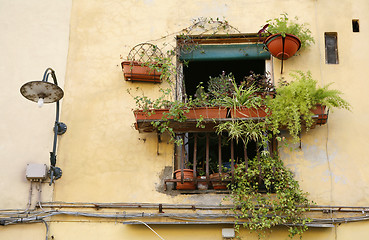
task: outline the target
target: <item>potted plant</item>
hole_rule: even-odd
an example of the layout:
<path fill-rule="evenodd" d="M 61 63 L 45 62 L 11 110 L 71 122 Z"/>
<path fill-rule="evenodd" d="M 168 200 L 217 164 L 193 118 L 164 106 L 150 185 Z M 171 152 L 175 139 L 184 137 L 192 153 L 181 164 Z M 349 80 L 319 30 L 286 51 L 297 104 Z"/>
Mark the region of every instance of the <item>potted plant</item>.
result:
<path fill-rule="evenodd" d="M 238 85 L 233 77 L 230 81 L 233 86 L 233 91 L 231 95 L 221 96 L 223 97 L 217 100 L 224 106 L 230 108 L 231 118 L 246 118 L 265 117 L 266 115 L 265 109 L 263 105 L 263 99 L 259 96 L 257 94 L 258 89 L 252 85 L 247 87 L 243 84 Z"/>
<path fill-rule="evenodd" d="M 127 60 L 122 62 L 121 64 L 124 75 L 126 81 L 134 81 L 149 82 L 160 83 L 162 78 L 163 66 L 162 62 L 161 64 L 158 60 L 164 57 L 160 50 L 157 46 L 150 43 L 141 43 L 132 48 L 128 55 Z"/>
<path fill-rule="evenodd" d="M 305 73 L 300 71 L 295 72 L 290 74 L 294 80 L 289 83 L 282 83 L 278 89 L 277 87 L 277 93 L 275 98 L 268 101 L 268 105 L 272 113 L 269 118 L 271 121 L 275 132 L 282 127 L 287 127 L 288 130 L 294 141 L 300 140 L 298 135 L 301 131 L 303 123 L 306 127 L 306 131 L 311 128 L 315 121 L 313 116 L 317 113 L 313 111 L 329 108 L 341 108 L 350 110 L 350 104 L 341 97 L 342 93 L 338 90 L 327 89 L 331 84 L 326 85 L 322 87 L 317 86 L 317 81 L 313 79 L 310 72 Z"/>
<path fill-rule="evenodd" d="M 301 24 L 297 23 L 297 17 L 294 17 L 296 21 L 290 20 L 287 13 L 283 13 L 280 17 L 268 20 L 266 25 L 258 33 L 268 37 L 264 41 L 267 50 L 276 58 L 285 60 L 293 56 L 300 48 L 304 48 L 308 46 L 312 43 L 314 43 L 314 39 L 311 35 L 311 31 L 306 27 L 306 24 Z"/>
<path fill-rule="evenodd" d="M 176 179 L 180 179 L 181 180 L 180 182 L 176 182 L 176 189 L 179 190 L 192 190 L 196 189 L 193 176 L 193 170 L 191 169 L 183 169 L 183 171 L 180 169 L 179 169 L 174 172 L 174 174 Z M 182 171 L 183 173 L 183 177 L 182 176 Z M 183 179 L 183 183 L 182 180 L 182 178 Z"/>

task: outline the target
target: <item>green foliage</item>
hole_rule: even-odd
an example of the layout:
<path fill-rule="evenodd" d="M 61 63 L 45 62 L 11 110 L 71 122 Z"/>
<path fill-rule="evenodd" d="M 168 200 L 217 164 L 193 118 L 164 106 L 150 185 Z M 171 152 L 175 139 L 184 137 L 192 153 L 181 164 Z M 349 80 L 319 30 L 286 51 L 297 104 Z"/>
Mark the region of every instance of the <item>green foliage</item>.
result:
<path fill-rule="evenodd" d="M 299 140 L 298 136 L 301 131 L 303 121 L 308 131 L 314 122 L 313 117 L 312 119 L 313 114 L 311 111 L 318 103 L 326 106 L 329 108 L 334 107 L 339 108 L 350 109 L 350 105 L 339 95 L 343 94 L 337 90 L 329 90 L 328 88 L 330 84 L 320 87 L 317 86 L 317 81 L 313 79 L 310 72 L 305 73 L 300 71 L 290 74 L 295 79 L 291 83 L 282 85 L 277 90 L 276 98 L 268 100 L 268 105 L 271 110 L 272 114 L 270 118 L 273 127 L 276 132 L 283 126 L 286 126 L 295 142 Z"/>
<path fill-rule="evenodd" d="M 222 106 L 233 108 L 241 107 L 241 106 L 249 108 L 254 107 L 259 107 L 262 105 L 262 101 L 261 97 L 256 94 L 258 89 L 256 87 L 252 86 L 251 86 L 247 88 L 243 85 L 238 86 L 234 79 L 234 78 L 229 82 L 231 82 L 233 86 L 232 90 L 232 94 L 231 96 L 227 95 L 217 100 Z"/>
<path fill-rule="evenodd" d="M 308 210 L 308 206 L 313 203 L 307 199 L 307 194 L 301 190 L 298 183 L 293 177 L 293 173 L 284 166 L 282 161 L 278 157 L 273 158 L 269 156 L 263 156 L 259 159 L 257 158 L 249 160 L 247 168 L 244 163 L 238 165 L 235 171 L 235 181 L 228 186 L 231 191 L 231 198 L 236 206 L 233 210 L 244 227 L 249 229 L 258 233 L 259 238 L 265 237 L 265 231 L 276 225 L 290 225 L 289 230 L 289 235 L 292 239 L 296 234 L 300 235 L 307 230 L 306 224 L 311 220 L 303 214 Z M 240 225 L 236 225 L 236 229 L 239 230 Z M 261 193 L 262 188 L 267 193 Z"/>
<path fill-rule="evenodd" d="M 307 24 L 301 24 L 297 23 L 298 19 L 296 16 L 294 20 L 292 20 L 289 18 L 287 13 L 283 13 L 279 18 L 276 18 L 267 20 L 267 24 L 269 24 L 267 31 L 270 34 L 282 34 L 282 36 L 285 36 L 285 34 L 291 34 L 297 36 L 301 41 L 301 47 L 304 48 L 309 46 L 313 43 L 315 42 L 312 36 L 311 35 L 311 31 L 307 28 Z"/>
<path fill-rule="evenodd" d="M 233 119 L 232 121 L 228 121 L 224 122 L 221 123 L 216 126 L 216 131 L 219 135 L 220 134 L 224 132 L 228 132 L 229 140 L 235 140 L 238 144 L 238 140 L 242 140 L 246 145 L 249 141 L 255 141 L 257 142 L 263 140 L 265 131 L 267 130 L 267 126 L 265 121 L 254 122 L 254 121 L 239 120 L 235 120 Z"/>

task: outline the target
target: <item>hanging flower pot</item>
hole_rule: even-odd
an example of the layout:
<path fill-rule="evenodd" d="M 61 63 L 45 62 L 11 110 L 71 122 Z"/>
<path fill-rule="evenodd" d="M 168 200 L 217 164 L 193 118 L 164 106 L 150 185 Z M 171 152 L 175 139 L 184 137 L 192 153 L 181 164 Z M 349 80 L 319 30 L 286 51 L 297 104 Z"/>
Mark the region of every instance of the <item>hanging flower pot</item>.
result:
<path fill-rule="evenodd" d="M 163 58 L 163 54 L 157 46 L 150 43 L 141 43 L 132 48 L 127 57 L 127 61 L 123 61 L 121 64 L 124 75 L 126 81 L 133 81 L 146 82 L 161 83 L 162 65 L 159 61 Z"/>
<path fill-rule="evenodd" d="M 146 65 L 146 64 L 135 61 L 124 61 L 121 63 L 124 75 L 126 81 L 136 81 L 149 82 L 160 83 L 161 81 L 161 72 L 154 68 L 149 68 L 151 67 Z M 150 63 L 154 66 L 156 64 L 152 63 Z"/>
<path fill-rule="evenodd" d="M 285 34 L 285 37 L 282 36 L 282 34 L 274 34 L 265 39 L 264 43 L 267 48 L 268 51 L 276 58 L 285 60 L 291 57 L 299 50 L 301 46 L 301 42 L 299 38 L 294 35 L 290 34 Z"/>

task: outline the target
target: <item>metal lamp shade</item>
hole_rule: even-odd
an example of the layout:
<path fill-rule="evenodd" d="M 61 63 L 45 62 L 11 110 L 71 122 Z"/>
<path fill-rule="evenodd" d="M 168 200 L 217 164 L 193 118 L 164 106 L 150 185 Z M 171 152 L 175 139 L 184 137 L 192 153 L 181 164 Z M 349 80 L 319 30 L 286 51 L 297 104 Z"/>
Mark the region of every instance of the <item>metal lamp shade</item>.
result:
<path fill-rule="evenodd" d="M 45 99 L 44 100 L 44 103 L 51 103 L 59 101 L 64 95 L 64 93 L 62 89 L 58 86 L 54 84 L 48 82 L 42 81 L 32 81 L 25 84 L 21 87 L 20 91 L 23 96 L 29 100 L 36 102 L 41 98 Z"/>

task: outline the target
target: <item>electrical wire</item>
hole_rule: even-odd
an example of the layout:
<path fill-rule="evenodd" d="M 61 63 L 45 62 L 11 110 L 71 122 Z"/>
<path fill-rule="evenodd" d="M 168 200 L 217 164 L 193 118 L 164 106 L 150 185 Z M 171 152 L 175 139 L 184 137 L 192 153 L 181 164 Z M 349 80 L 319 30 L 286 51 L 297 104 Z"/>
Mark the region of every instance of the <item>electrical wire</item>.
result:
<path fill-rule="evenodd" d="M 165 239 L 161 237 L 158 233 L 147 224 L 145 222 L 138 220 L 129 220 L 132 221 L 142 223 L 144 225 L 148 228 L 160 238 L 160 239 L 165 240 Z"/>
<path fill-rule="evenodd" d="M 45 224 L 46 230 L 46 236 L 45 240 L 49 240 L 48 239 L 49 228 L 48 225 L 46 221 L 42 219 L 41 222 L 43 222 Z"/>
<path fill-rule="evenodd" d="M 38 193 L 39 193 L 38 198 L 37 207 L 38 205 L 43 212 L 44 212 L 46 211 L 42 208 L 41 201 L 42 186 L 42 182 L 41 181 L 39 182 Z"/>
<path fill-rule="evenodd" d="M 32 204 L 32 200 L 33 184 L 32 184 L 33 182 L 31 180 L 30 185 L 28 201 L 26 208 L 27 209 L 0 209 L 0 214 L 2 215 L 6 215 L 21 214 L 26 213 L 30 208 Z M 14 211 L 16 212 L 11 212 Z"/>

